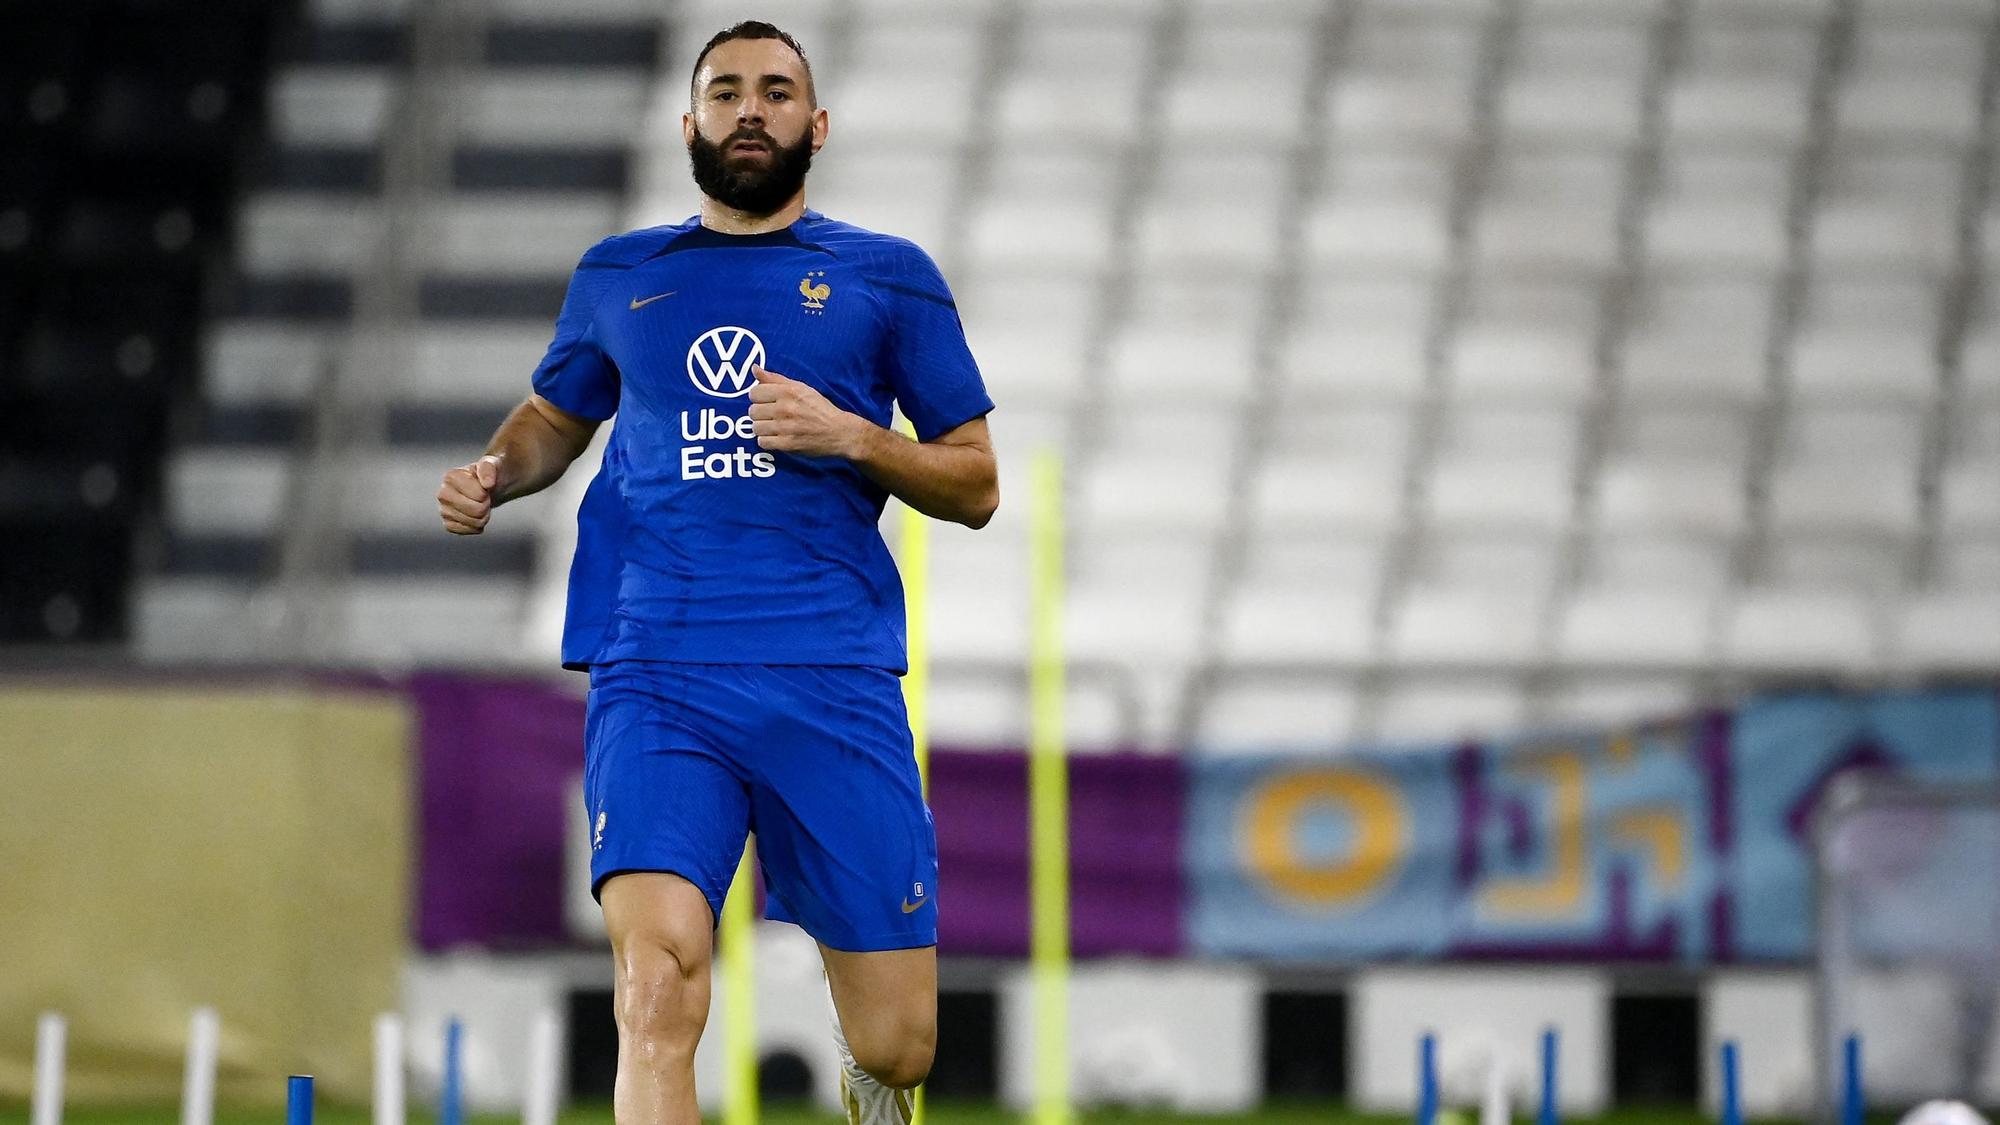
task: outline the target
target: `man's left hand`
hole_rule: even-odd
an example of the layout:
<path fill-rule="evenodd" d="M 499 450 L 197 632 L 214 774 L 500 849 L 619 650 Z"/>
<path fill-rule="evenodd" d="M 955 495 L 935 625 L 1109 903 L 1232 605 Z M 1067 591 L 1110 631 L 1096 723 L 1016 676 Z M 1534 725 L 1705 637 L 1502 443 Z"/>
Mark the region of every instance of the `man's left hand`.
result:
<path fill-rule="evenodd" d="M 835 406 L 813 387 L 757 366 L 751 371 L 756 382 L 749 392 L 756 442 L 761 449 L 812 457 L 852 457 L 867 421 Z"/>

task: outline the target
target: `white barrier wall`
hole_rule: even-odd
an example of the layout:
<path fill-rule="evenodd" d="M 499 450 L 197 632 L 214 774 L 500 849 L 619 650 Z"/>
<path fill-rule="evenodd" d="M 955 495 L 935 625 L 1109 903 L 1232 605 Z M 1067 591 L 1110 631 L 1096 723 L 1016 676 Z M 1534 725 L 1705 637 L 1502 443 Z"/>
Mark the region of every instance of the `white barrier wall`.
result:
<path fill-rule="evenodd" d="M 1800 1117 L 1812 1113 L 1814 1073 L 1813 987 L 1809 976 L 1801 972 L 1734 971 L 1710 974 L 1703 986 L 1702 1095 L 1705 1113 L 1718 1114 L 1721 1105 L 1720 1046 L 1725 1040 L 1736 1040 L 1739 1050 L 1739 1094 L 1743 1111 L 1748 1117 Z"/>
<path fill-rule="evenodd" d="M 446 1021 L 456 1016 L 461 1022 L 461 1088 L 466 1111 L 476 1113 L 518 1113 L 522 1109 L 530 1078 L 530 1040 L 536 1017 L 548 1011 L 566 1019 L 570 975 L 562 958 L 503 958 L 479 952 L 413 959 L 404 972 L 405 1043 L 409 1067 L 408 1091 L 413 1106 L 437 1106 L 442 1083 Z M 555 1088 L 563 1090 L 565 1083 L 559 1071 Z M 427 1115 L 416 1111 L 412 1119 Z"/>
<path fill-rule="evenodd" d="M 1436 1033 L 1441 1098 L 1445 1107 L 1477 1108 L 1492 1065 L 1502 1065 L 1515 1114 L 1532 1113 L 1539 1097 L 1541 1035 L 1551 1027 L 1561 1036 L 1557 1099 L 1564 1114 L 1595 1116 L 1609 1103 L 1609 984 L 1605 974 L 1588 970 L 1544 969 L 1381 969 L 1357 973 L 1350 997 L 1350 1074 L 1354 1105 L 1368 1112 L 1409 1113 L 1415 1110 L 1418 1087 L 1418 1043 L 1425 1032 Z"/>
<path fill-rule="evenodd" d="M 1149 1105 L 1196 1113 L 1237 1113 L 1254 1108 L 1262 1099 L 1261 977 L 1249 969 L 1186 963 L 1147 962 L 1077 966 L 1070 983 L 1070 1042 L 1072 1101 L 1078 1106 Z M 999 988 L 1001 1100 L 1017 1110 L 1031 1106 L 1035 1091 L 1033 982 L 1025 966 L 1008 972 Z"/>

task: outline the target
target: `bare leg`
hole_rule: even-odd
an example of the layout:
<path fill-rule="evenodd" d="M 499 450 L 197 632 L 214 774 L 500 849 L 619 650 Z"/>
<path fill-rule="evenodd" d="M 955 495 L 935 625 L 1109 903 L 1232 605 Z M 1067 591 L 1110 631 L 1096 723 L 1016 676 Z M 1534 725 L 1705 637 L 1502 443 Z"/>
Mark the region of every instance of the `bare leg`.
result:
<path fill-rule="evenodd" d="M 601 900 L 612 944 L 615 968 L 614 1006 L 619 1034 L 618 1068 L 614 1096 L 614 1114 L 617 1125 L 700 1125 L 694 1083 L 694 1053 L 708 1016 L 714 916 L 701 890 L 680 876 L 661 873 L 631 873 L 612 877 L 602 887 Z"/>
<path fill-rule="evenodd" d="M 836 1011 L 838 1032 L 853 1063 L 844 1074 L 843 1089 L 849 1121 L 857 1125 L 906 1122 L 911 1118 L 908 1090 L 920 1084 L 928 1074 L 935 1053 L 937 971 L 935 947 L 864 953 L 840 951 L 820 946 Z"/>

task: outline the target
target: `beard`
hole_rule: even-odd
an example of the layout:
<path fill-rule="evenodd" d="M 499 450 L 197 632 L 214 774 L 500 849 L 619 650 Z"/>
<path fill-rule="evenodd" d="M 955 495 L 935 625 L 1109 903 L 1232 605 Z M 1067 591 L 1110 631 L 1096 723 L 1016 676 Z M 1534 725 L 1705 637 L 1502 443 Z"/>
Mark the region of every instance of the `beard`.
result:
<path fill-rule="evenodd" d="M 693 176 L 701 192 L 728 207 L 752 215 L 769 215 L 780 208 L 799 192 L 810 169 L 812 157 L 810 130 L 793 146 L 783 147 L 762 131 L 742 127 L 719 143 L 708 142 L 697 130 L 688 147 Z M 729 145 L 749 139 L 763 144 L 771 155 L 768 163 L 761 166 L 732 166 L 724 154 Z"/>

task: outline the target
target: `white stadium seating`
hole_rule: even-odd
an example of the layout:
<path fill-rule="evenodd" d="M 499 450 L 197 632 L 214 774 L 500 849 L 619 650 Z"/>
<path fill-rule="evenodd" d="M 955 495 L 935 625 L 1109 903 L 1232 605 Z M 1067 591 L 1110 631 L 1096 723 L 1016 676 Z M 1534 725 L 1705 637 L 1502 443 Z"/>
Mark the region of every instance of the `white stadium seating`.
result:
<path fill-rule="evenodd" d="M 1845 69 L 1827 72 L 1831 0 L 1697 0 L 1679 24 L 1663 0 L 1537 0 L 1509 20 L 1452 0 L 989 1 L 789 0 L 765 8 L 812 52 L 834 138 L 814 163 L 814 207 L 918 240 L 942 263 L 995 398 L 1004 503 L 989 529 L 937 528 L 929 590 L 937 738 L 972 743 L 1024 738 L 1029 454 L 1050 447 L 1064 455 L 1072 736 L 1084 747 L 1191 745 L 1209 753 L 1409 740 L 1660 715 L 1775 676 L 1992 672 L 2000 653 L 2000 288 L 1989 283 L 1960 324 L 1952 290 L 1966 269 L 2000 270 L 2000 211 L 1984 198 L 1983 245 L 1960 238 L 1974 189 L 1984 0 L 1863 0 Z M 474 557 L 436 535 L 431 491 L 526 391 L 571 266 L 605 232 L 684 217 L 694 206 L 678 126 L 692 53 L 738 6 L 704 0 L 663 11 L 645 0 L 486 0 L 466 7 L 487 24 L 621 28 L 658 41 L 657 59 L 459 63 L 445 79 L 447 132 L 417 209 L 391 224 L 378 176 L 258 184 L 244 205 L 236 265 L 245 298 L 206 329 L 205 419 L 171 455 L 164 516 L 169 557 L 233 563 L 163 566 L 140 591 L 138 646 L 161 659 L 256 659 L 309 609 L 321 657 L 390 664 L 549 660 L 515 642 L 563 578 L 560 544 L 576 491 L 510 508 Z M 336 53 L 286 64 L 270 96 L 274 146 L 380 165 L 407 130 L 409 68 Z M 314 599 L 284 604 L 272 568 L 290 500 L 329 467 L 343 475 L 341 536 L 354 557 Z M 386 326 L 362 314 L 385 262 L 412 280 L 419 306 Z M 408 19 L 405 0 L 314 0 L 320 25 Z M 259 624 L 201 652 L 185 638 L 231 616 Z M 582 154 L 612 171 L 554 183 Z M 337 409 L 346 447 L 316 440 Z"/>

